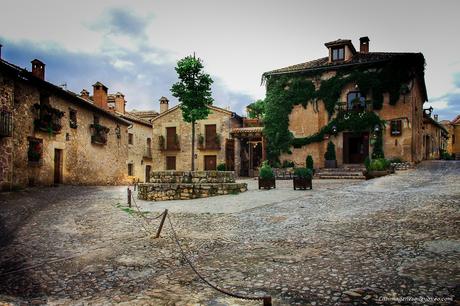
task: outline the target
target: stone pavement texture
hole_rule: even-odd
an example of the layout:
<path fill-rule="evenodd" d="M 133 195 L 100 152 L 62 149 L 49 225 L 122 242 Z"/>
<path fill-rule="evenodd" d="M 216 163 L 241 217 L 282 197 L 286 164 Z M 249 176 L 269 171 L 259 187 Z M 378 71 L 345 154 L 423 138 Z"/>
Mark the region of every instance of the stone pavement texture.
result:
<path fill-rule="evenodd" d="M 460 162 L 433 162 L 422 163 L 415 169 L 368 181 L 313 180 L 313 191 L 294 191 L 290 181 L 278 181 L 276 190 L 257 190 L 256 181 L 247 180 L 249 191 L 243 194 L 184 201 L 154 202 L 136 201 L 142 211 L 146 211 L 154 232 L 160 220 L 152 218 L 167 207 L 181 241 L 194 265 L 211 281 L 226 289 L 244 294 L 271 294 L 274 305 L 458 304 L 460 287 L 460 236 L 458 224 L 460 217 Z M 224 296 L 203 284 L 182 258 L 171 236 L 171 231 L 167 223 L 160 239 L 152 239 L 143 229 L 141 219 L 120 209 L 116 203 L 126 203 L 126 187 L 85 187 L 63 186 L 58 188 L 34 189 L 0 195 L 0 304 L 98 305 L 102 304 L 141 305 L 260 305 L 260 302 L 244 301 Z"/>

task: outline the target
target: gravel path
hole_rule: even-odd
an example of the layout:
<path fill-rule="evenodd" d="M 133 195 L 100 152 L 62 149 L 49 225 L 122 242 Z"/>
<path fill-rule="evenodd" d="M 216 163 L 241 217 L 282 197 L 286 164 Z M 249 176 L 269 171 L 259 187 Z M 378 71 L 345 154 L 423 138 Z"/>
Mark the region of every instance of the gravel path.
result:
<path fill-rule="evenodd" d="M 424 162 L 415 169 L 368 181 L 314 180 L 313 191 L 293 191 L 289 181 L 277 181 L 277 190 L 256 190 L 256 181 L 248 180 L 249 191 L 242 194 L 186 201 L 152 202 L 136 201 L 149 219 L 167 208 L 181 241 L 195 265 L 210 280 L 227 289 L 245 294 L 271 294 L 275 305 L 448 304 L 459 300 L 460 268 L 460 236 L 458 224 L 460 217 L 460 162 L 433 162 Z M 58 188 L 34 189 L 13 193 L 0 193 L 0 302 L 15 304 L 19 303 L 72 305 L 77 304 L 185 305 L 197 303 L 207 305 L 256 305 L 261 304 L 226 297 L 205 286 L 187 266 L 173 242 L 170 227 L 166 224 L 161 239 L 150 239 L 159 220 L 153 219 L 146 236 L 140 219 L 121 210 L 116 204 L 126 202 L 126 187 L 82 187 L 64 186 Z"/>

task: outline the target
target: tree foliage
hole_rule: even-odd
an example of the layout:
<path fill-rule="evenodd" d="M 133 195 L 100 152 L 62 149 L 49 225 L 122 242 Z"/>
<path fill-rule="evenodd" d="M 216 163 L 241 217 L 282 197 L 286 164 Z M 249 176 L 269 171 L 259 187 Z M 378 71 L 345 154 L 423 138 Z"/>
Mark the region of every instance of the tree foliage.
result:
<path fill-rule="evenodd" d="M 206 119 L 210 112 L 208 106 L 212 105 L 213 101 L 211 90 L 211 85 L 213 81 L 209 75 L 203 72 L 203 65 L 200 59 L 195 58 L 195 56 L 188 56 L 180 60 L 179 60 L 175 69 L 178 74 L 179 81 L 172 86 L 171 91 L 173 96 L 177 98 L 181 104 L 180 107 L 181 108 L 184 121 L 192 123 L 198 120 Z"/>
<path fill-rule="evenodd" d="M 254 119 L 263 119 L 265 114 L 265 100 L 256 100 L 256 101 L 252 103 L 247 106 L 248 117 Z"/>

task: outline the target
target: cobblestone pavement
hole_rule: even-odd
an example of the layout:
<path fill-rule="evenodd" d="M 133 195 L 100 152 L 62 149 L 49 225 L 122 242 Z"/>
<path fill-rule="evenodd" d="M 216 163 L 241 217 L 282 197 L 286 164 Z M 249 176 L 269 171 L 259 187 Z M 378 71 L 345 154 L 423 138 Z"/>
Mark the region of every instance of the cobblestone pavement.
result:
<path fill-rule="evenodd" d="M 248 193 L 197 200 L 154 203 L 136 201 L 155 227 L 159 222 L 154 216 L 167 207 L 181 242 L 198 270 L 214 283 L 231 291 L 250 294 L 271 294 L 274 305 L 425 304 L 458 304 L 460 277 L 460 235 L 459 231 L 460 209 L 460 162 L 424 162 L 415 169 L 368 181 L 353 181 L 315 180 L 313 190 L 293 191 L 290 181 L 277 181 L 277 190 L 257 191 L 255 181 L 250 180 Z M 142 228 L 140 219 L 121 210 L 116 203 L 126 203 L 126 187 L 82 187 L 64 186 L 58 188 L 30 189 L 20 192 L 0 194 L 0 303 L 67 305 L 131 304 L 140 305 L 256 305 L 261 304 L 226 297 L 203 284 L 182 259 L 171 237 L 171 230 L 166 223 L 161 239 L 153 239 Z"/>

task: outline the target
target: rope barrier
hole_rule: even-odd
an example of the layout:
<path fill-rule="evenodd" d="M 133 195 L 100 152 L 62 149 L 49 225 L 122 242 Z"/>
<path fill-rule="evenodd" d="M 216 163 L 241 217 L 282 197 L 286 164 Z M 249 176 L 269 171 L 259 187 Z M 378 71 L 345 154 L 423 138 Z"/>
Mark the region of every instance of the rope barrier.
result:
<path fill-rule="evenodd" d="M 271 296 L 246 296 L 234 293 L 218 287 L 207 280 L 202 276 L 194 266 L 185 253 L 181 245 L 176 233 L 169 215 L 166 215 L 172 231 L 173 237 L 179 249 L 182 256 L 196 275 L 206 284 L 215 290 L 219 292 L 235 298 L 246 300 L 262 300 L 264 306 L 272 306 L 271 300 Z"/>

